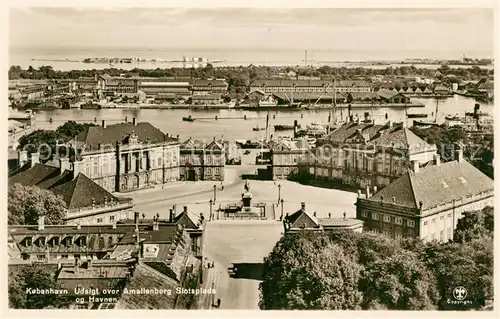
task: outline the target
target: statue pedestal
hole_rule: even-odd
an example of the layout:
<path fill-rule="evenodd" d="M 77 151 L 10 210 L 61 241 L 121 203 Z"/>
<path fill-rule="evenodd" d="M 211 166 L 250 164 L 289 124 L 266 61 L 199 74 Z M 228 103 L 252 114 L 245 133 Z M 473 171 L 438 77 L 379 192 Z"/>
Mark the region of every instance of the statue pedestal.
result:
<path fill-rule="evenodd" d="M 246 216 L 253 217 L 260 216 L 260 211 L 251 205 L 252 195 L 251 193 L 247 191 L 248 192 L 243 193 L 242 196 L 242 204 L 243 202 L 242 210 L 235 215 L 239 216 Z"/>

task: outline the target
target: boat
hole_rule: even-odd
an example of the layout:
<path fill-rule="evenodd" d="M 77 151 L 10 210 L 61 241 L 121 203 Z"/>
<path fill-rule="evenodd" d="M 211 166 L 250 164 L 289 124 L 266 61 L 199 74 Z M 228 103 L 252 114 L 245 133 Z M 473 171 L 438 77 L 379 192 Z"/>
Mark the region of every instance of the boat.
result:
<path fill-rule="evenodd" d="M 254 126 L 253 131 L 261 131 L 265 130 L 265 128 L 255 127 Z"/>
<path fill-rule="evenodd" d="M 428 114 L 419 113 L 416 113 L 412 114 L 407 114 L 407 117 L 410 118 L 427 118 L 428 116 Z"/>
<path fill-rule="evenodd" d="M 195 120 L 190 114 L 188 117 L 183 117 L 182 119 L 183 121 L 192 122 Z"/>
<path fill-rule="evenodd" d="M 275 101 L 271 101 L 259 100 L 258 102 L 258 106 L 261 107 L 275 107 L 277 106 L 277 102 Z"/>
<path fill-rule="evenodd" d="M 274 127 L 275 131 L 281 131 L 292 130 L 294 129 L 294 125 L 275 125 Z M 297 128 L 300 128 L 300 125 L 298 125 Z"/>
<path fill-rule="evenodd" d="M 422 121 L 414 120 L 413 122 L 413 126 L 419 126 L 417 127 L 425 128 L 435 126 L 435 127 L 440 126 L 439 124 L 434 122 Z"/>

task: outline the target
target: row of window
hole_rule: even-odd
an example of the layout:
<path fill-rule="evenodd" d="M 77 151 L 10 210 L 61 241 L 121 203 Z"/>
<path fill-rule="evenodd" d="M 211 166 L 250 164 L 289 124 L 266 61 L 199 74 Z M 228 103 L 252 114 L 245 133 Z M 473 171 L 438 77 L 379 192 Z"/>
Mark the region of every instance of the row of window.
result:
<path fill-rule="evenodd" d="M 395 217 L 394 218 L 394 224 L 399 225 L 405 225 L 408 227 L 415 227 L 415 221 L 410 219 L 407 219 L 397 216 Z M 372 213 L 371 212 L 371 216 L 372 220 L 378 220 L 376 221 L 382 220 L 386 223 L 391 223 L 392 221 L 392 216 L 385 214 L 374 213 L 376 212 Z M 360 213 L 363 218 L 368 218 L 370 214 L 369 212 L 364 211 Z"/>
<path fill-rule="evenodd" d="M 435 224 L 436 222 L 436 218 L 433 218 L 431 221 L 432 224 Z M 440 221 L 444 221 L 444 216 L 441 216 L 439 217 Z M 426 226 L 427 226 L 429 221 L 427 220 L 428 221 L 424 221 L 423 225 Z M 451 218 L 453 214 L 449 213 L 447 215 L 448 218 Z"/>

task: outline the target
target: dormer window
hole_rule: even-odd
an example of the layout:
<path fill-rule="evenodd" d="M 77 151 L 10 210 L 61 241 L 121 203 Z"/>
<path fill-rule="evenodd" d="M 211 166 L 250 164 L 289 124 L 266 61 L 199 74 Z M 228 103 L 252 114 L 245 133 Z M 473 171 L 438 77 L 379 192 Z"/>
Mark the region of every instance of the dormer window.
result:
<path fill-rule="evenodd" d="M 25 246 L 27 247 L 31 247 L 32 245 L 32 238 L 30 237 L 26 237 L 24 241 Z"/>
<path fill-rule="evenodd" d="M 467 180 L 462 176 L 460 177 L 459 178 L 462 184 L 466 184 L 467 182 Z"/>
<path fill-rule="evenodd" d="M 73 238 L 71 237 L 67 237 L 65 241 L 66 246 L 68 247 L 72 245 L 73 245 Z"/>
<path fill-rule="evenodd" d="M 52 246 L 58 246 L 59 244 L 59 237 L 55 237 L 50 241 L 52 242 Z"/>
<path fill-rule="evenodd" d="M 444 189 L 445 187 L 445 189 L 449 187 L 449 186 L 443 179 L 442 184 Z"/>

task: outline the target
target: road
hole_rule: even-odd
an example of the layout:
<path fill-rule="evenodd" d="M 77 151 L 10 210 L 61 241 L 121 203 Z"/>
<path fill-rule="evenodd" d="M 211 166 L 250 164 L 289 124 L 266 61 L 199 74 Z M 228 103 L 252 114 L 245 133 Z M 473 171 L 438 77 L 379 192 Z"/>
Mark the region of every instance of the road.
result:
<path fill-rule="evenodd" d="M 145 214 L 149 219 L 158 213 L 163 218 L 168 218 L 168 211 L 175 204 L 178 211 L 182 210 L 182 206 L 187 206 L 194 213 L 208 216 L 210 208 L 209 200 L 214 198 L 213 185 L 217 184 L 216 197 L 216 207 L 237 202 L 241 199 L 244 183 L 240 178 L 241 173 L 254 172 L 256 168 L 252 166 L 233 167 L 226 168 L 226 178 L 223 192 L 220 186 L 220 182 L 179 182 L 162 188 L 145 190 L 115 195 L 123 197 L 131 197 L 134 201 L 134 210 Z M 356 194 L 339 190 L 314 187 L 287 181 L 254 181 L 249 181 L 253 202 L 277 203 L 278 197 L 284 200 L 283 207 L 283 214 L 292 213 L 298 210 L 301 202 L 306 202 L 307 211 L 316 211 L 318 217 L 327 217 L 330 212 L 333 217 L 342 217 L 345 211 L 348 217 L 355 217 L 355 210 Z M 281 206 L 277 206 L 276 216 L 278 219 L 281 212 Z M 281 191 L 277 188 L 281 184 Z"/>
<path fill-rule="evenodd" d="M 281 223 L 274 221 L 240 221 L 212 221 L 207 224 L 204 245 L 204 256 L 218 265 L 217 282 L 215 288 L 217 293 L 214 299 L 221 298 L 221 304 L 220 309 L 258 309 L 259 294 L 258 287 L 261 279 L 263 258 L 269 255 L 276 243 L 280 239 L 283 229 Z M 238 278 L 229 278 L 228 267 L 234 263 L 238 268 Z"/>

